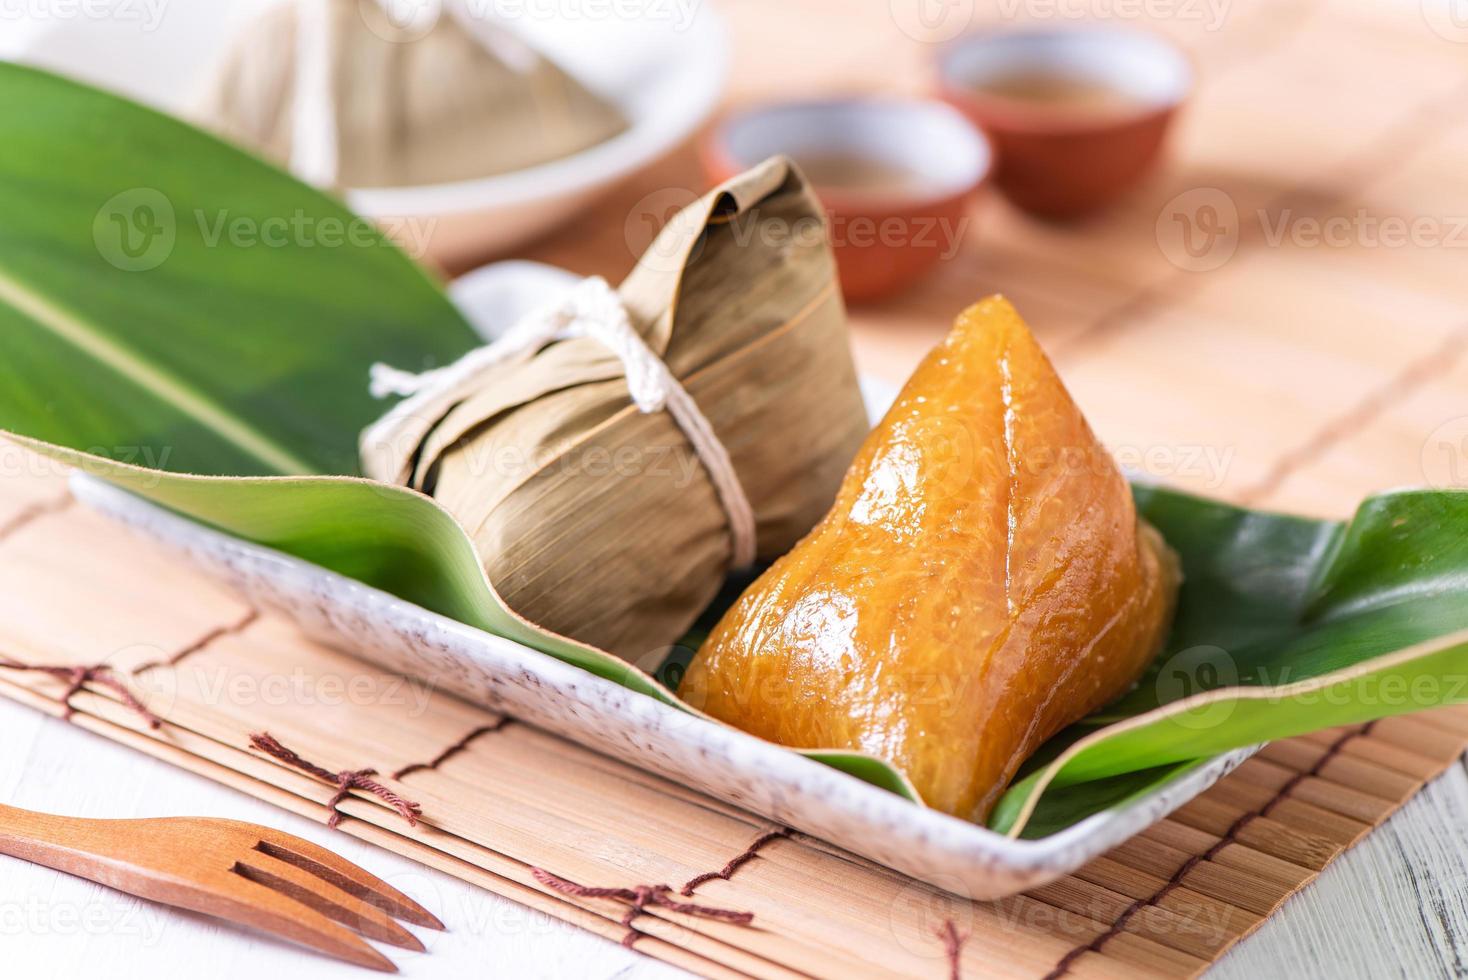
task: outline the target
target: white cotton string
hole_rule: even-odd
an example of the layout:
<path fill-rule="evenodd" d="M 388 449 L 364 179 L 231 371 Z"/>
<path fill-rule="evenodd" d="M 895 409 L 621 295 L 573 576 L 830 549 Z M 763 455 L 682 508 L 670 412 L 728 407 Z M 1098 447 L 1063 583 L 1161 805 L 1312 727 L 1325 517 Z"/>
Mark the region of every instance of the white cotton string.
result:
<path fill-rule="evenodd" d="M 316 186 L 333 186 L 339 173 L 339 134 L 332 89 L 336 39 L 335 13 L 327 0 L 298 0 L 296 7 L 296 65 L 291 108 L 292 131 L 289 169 L 298 179 Z"/>
<path fill-rule="evenodd" d="M 296 77 L 291 97 L 292 129 L 289 170 L 302 181 L 322 188 L 336 185 L 340 172 L 340 130 L 333 89 L 338 27 L 331 0 L 296 0 Z M 463 0 L 439 0 L 412 8 L 406 20 L 391 0 L 378 0 L 390 24 L 408 29 L 410 37 L 418 37 L 430 30 L 442 14 L 448 13 L 467 34 L 513 71 L 524 75 L 533 69 L 539 57 L 530 45 L 508 31 L 484 23 Z"/>
<path fill-rule="evenodd" d="M 453 18 L 466 35 L 474 39 L 515 73 L 523 75 L 531 72 L 539 61 L 539 55 L 533 47 L 508 29 L 502 29 L 498 21 L 484 16 L 483 11 L 462 0 L 442 0 L 442 12 Z"/>
<path fill-rule="evenodd" d="M 364 441 L 370 444 L 392 444 L 394 429 L 449 393 L 470 391 L 482 375 L 507 360 L 538 349 L 555 340 L 582 337 L 595 339 L 614 353 L 621 362 L 633 402 L 643 414 L 667 409 L 699 457 L 727 514 L 732 542 L 732 568 L 743 569 L 754 563 L 757 531 L 753 511 L 728 453 L 697 404 L 633 326 L 617 293 L 602 277 L 592 277 L 575 286 L 561 301 L 525 316 L 495 343 L 473 350 L 451 365 L 415 375 L 380 363 L 372 365 L 369 391 L 375 397 L 408 396 L 365 432 Z"/>

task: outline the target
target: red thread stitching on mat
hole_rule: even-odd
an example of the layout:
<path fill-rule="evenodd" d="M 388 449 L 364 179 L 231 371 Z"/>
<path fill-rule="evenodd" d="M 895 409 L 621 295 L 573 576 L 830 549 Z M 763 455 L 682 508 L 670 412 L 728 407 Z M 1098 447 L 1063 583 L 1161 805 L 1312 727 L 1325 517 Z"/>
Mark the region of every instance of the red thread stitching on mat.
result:
<path fill-rule="evenodd" d="M 239 621 L 215 628 L 201 638 L 170 657 L 142 664 L 134 668 L 132 674 L 137 675 L 159 667 L 176 666 L 185 658 L 203 649 L 224 636 L 236 634 L 243 631 L 260 618 L 261 614 L 259 610 L 252 608 Z"/>
<path fill-rule="evenodd" d="M 737 855 L 718 871 L 701 873 L 684 884 L 678 892 L 685 897 L 691 897 L 698 886 L 715 879 L 729 880 L 740 867 L 754 858 L 763 847 L 775 840 L 789 837 L 790 831 L 786 828 L 780 828 L 763 834 L 755 839 L 744 851 Z"/>
<path fill-rule="evenodd" d="M 1363 429 L 1386 410 L 1425 383 L 1447 372 L 1459 359 L 1468 345 L 1468 329 L 1460 329 L 1425 357 L 1413 362 L 1379 389 L 1369 393 L 1342 416 L 1329 421 L 1314 433 L 1306 443 L 1287 452 L 1277 459 L 1263 478 L 1239 496 L 1246 503 L 1261 499 L 1273 493 L 1302 466 L 1317 458 L 1325 451 Z"/>
<path fill-rule="evenodd" d="M 1079 958 L 1089 952 L 1099 952 L 1106 942 L 1122 932 L 1132 917 L 1144 908 L 1158 903 L 1173 890 L 1180 886 L 1187 875 L 1198 865 L 1213 858 L 1227 846 L 1234 843 L 1236 836 L 1253 820 L 1266 816 L 1287 799 L 1290 792 L 1307 778 L 1318 776 L 1326 765 L 1353 739 L 1368 735 L 1376 723 L 1372 722 L 1353 732 L 1347 732 L 1330 744 L 1319 760 L 1308 770 L 1297 773 L 1281 786 L 1271 799 L 1258 809 L 1244 813 L 1229 826 L 1219 841 L 1203 853 L 1190 857 L 1163 886 L 1150 896 L 1133 902 L 1117 918 L 1110 927 L 1090 942 L 1070 950 L 1043 980 L 1056 980 L 1065 975 Z"/>
<path fill-rule="evenodd" d="M 377 796 L 395 809 L 411 826 L 415 826 L 422 815 L 420 804 L 405 799 L 371 778 L 377 774 L 375 769 L 347 770 L 335 773 L 308 761 L 284 746 L 267 732 L 250 734 L 250 745 L 286 764 L 302 770 L 322 780 L 336 785 L 338 791 L 327 804 L 332 813 L 326 824 L 334 830 L 340 822 L 342 814 L 336 808 L 349 795 L 352 789 L 361 789 Z"/>
<path fill-rule="evenodd" d="M 0 540 L 19 530 L 26 525 L 43 516 L 65 510 L 73 503 L 73 499 L 69 495 L 56 500 L 42 502 L 30 505 L 22 509 L 9 521 L 0 525 Z"/>
<path fill-rule="evenodd" d="M 950 980 L 961 980 L 960 956 L 963 945 L 968 938 L 968 933 L 960 934 L 953 920 L 949 919 L 937 930 L 937 934 L 943 943 L 945 952 L 950 968 Z"/>
<path fill-rule="evenodd" d="M 113 668 L 106 664 L 89 666 L 33 665 L 25 664 L 5 658 L 0 658 L 0 667 L 16 670 L 44 673 L 68 682 L 69 686 L 59 699 L 64 709 L 62 719 L 70 721 L 77 712 L 69 700 L 83 689 L 88 682 L 108 688 L 116 693 L 124 705 L 147 721 L 150 728 L 155 730 L 161 727 L 162 719 L 152 712 L 136 698 L 129 688 L 113 675 Z"/>
<path fill-rule="evenodd" d="M 631 903 L 620 923 L 629 930 L 621 941 L 628 949 L 645 934 L 631 924 L 648 906 L 662 907 L 679 913 L 743 925 L 750 925 L 755 917 L 752 913 L 682 902 L 670 897 L 673 890 L 669 885 L 641 885 L 630 887 L 591 887 L 567 880 L 537 867 L 531 867 L 531 872 L 537 881 L 559 893 L 584 898 L 607 898 Z"/>
<path fill-rule="evenodd" d="M 449 747 L 428 763 L 417 763 L 406 766 L 392 774 L 392 779 L 401 780 L 406 776 L 420 771 L 435 770 L 449 759 L 467 749 L 470 743 L 479 737 L 500 730 L 512 720 L 506 716 L 492 724 L 480 727 L 472 731 L 458 742 Z"/>

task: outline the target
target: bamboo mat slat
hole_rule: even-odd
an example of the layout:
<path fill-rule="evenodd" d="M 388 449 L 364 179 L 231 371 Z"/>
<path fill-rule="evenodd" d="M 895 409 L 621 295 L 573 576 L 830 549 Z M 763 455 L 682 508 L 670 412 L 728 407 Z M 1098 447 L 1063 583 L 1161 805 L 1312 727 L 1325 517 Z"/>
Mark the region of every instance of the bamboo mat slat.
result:
<path fill-rule="evenodd" d="M 424 811 L 415 828 L 375 798 L 355 794 L 340 804 L 341 830 L 704 976 L 1039 977 L 1180 977 L 1200 972 L 1465 751 L 1468 709 L 1447 709 L 1276 742 L 1194 801 L 1068 877 L 998 903 L 973 903 L 799 834 L 668 781 L 307 641 L 289 624 L 209 585 L 162 553 L 69 502 L 63 472 L 0 443 L 0 655 L 29 665 L 107 666 L 167 721 L 158 731 L 95 683 L 70 697 L 75 725 L 318 820 L 335 788 L 248 749 L 250 732 L 264 731 L 329 770 L 371 768 Z M 1031 221 L 991 194 L 975 206 L 964 242 L 922 287 L 890 303 L 851 312 L 862 370 L 900 382 L 963 306 L 994 290 L 1016 300 L 1104 441 L 1131 464 L 1184 488 L 1256 505 L 1343 517 L 1366 492 L 1403 484 L 1468 482 L 1468 318 L 1461 313 L 1462 250 L 1448 247 L 1307 246 L 1271 229 L 1349 217 L 1450 220 L 1468 213 L 1468 124 L 1459 111 L 1468 90 L 1468 50 L 1431 34 L 1415 5 L 1366 5 L 1324 0 L 1234 0 L 1220 29 L 1178 16 L 1149 25 L 1183 43 L 1199 69 L 1199 89 L 1177 127 L 1170 166 L 1124 203 L 1076 227 Z M 927 92 L 936 40 L 898 29 L 898 4 L 853 4 L 834 25 L 829 9 L 781 0 L 746 0 L 723 6 L 735 38 L 734 103 L 843 92 Z M 550 238 L 530 255 L 586 273 L 621 277 L 636 258 L 629 217 L 667 188 L 701 189 L 696 159 L 686 147 L 589 210 L 572 234 Z M 1174 203 L 1201 189 L 1221 194 L 1236 214 L 1237 245 L 1228 259 L 1205 273 L 1182 268 L 1160 232 Z M 536 868 L 591 887 L 697 883 L 691 902 L 754 913 L 752 926 L 560 893 L 535 876 Z M 0 694 L 60 717 L 65 680 L 0 668 Z M 997 23 L 998 12 L 976 4 L 971 28 Z M 950 964 L 946 929 L 963 940 Z M 828 37 L 817 53 L 801 38 Z M 706 877 L 745 857 L 727 877 Z"/>
<path fill-rule="evenodd" d="M 423 806 L 423 821 L 414 828 L 374 797 L 357 794 L 342 803 L 343 829 L 492 890 L 699 973 L 714 976 L 948 976 L 950 965 L 940 931 L 949 922 L 963 939 L 958 956 L 963 976 L 1044 977 L 1070 954 L 1068 973 L 1083 977 L 1196 975 L 1468 747 L 1468 710 L 1454 708 L 1276 743 L 1179 811 L 1070 876 L 999 903 L 972 903 L 805 836 L 784 832 L 761 818 L 315 643 L 275 616 L 245 606 L 120 527 L 45 493 L 41 509 L 14 491 L 0 501 L 11 513 L 10 528 L 0 539 L 0 653 L 26 664 L 109 667 L 168 722 L 157 732 L 106 687 L 91 685 L 69 699 L 78 725 L 320 820 L 335 788 L 249 749 L 249 734 L 263 730 L 330 771 L 374 767 L 391 788 Z M 561 895 L 536 878 L 534 868 L 593 887 L 697 883 L 692 902 L 755 914 L 749 927 L 648 907 L 629 918 L 626 902 Z M 0 693 L 59 715 L 67 682 L 47 674 L 0 669 Z M 726 878 L 712 877 L 756 841 L 764 844 Z M 94 556 L 83 574 L 73 568 L 80 553 Z"/>

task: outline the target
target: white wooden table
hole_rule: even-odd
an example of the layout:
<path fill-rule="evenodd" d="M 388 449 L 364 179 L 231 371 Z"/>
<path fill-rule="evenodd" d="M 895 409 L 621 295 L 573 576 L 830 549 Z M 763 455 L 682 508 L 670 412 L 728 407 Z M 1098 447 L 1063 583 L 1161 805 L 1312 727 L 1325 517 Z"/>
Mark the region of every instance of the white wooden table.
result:
<path fill-rule="evenodd" d="M 650 980 L 680 976 L 680 971 L 459 881 L 0 698 L 0 801 L 38 810 L 93 817 L 185 815 L 223 816 L 267 824 L 324 844 L 385 879 L 438 914 L 450 928 L 442 934 L 416 930 L 428 947 L 427 955 L 387 950 L 407 978 L 608 978 Z M 1210 972 L 1221 980 L 1259 980 L 1264 977 L 1321 978 L 1462 975 L 1468 970 L 1468 771 L 1458 765 L 1427 789 L 1392 820 L 1330 866 L 1322 876 Z M 197 975 L 205 965 L 212 980 L 365 977 L 366 972 L 208 918 L 147 904 L 97 885 L 0 857 L 0 975 L 24 980 L 93 976 L 121 980 Z"/>
<path fill-rule="evenodd" d="M 566 978 L 659 980 L 683 975 L 679 970 L 407 860 L 0 698 L 0 800 L 20 807 L 87 817 L 194 815 L 229 817 L 272 826 L 325 845 L 389 882 L 437 914 L 449 928 L 445 933 L 414 929 L 429 949 L 425 955 L 384 948 L 406 978 Z M 12 859 L 0 857 L 0 976 L 16 980 L 92 977 L 120 980 L 207 976 L 212 980 L 363 979 L 372 973 L 215 920 L 146 903 L 95 884 Z"/>

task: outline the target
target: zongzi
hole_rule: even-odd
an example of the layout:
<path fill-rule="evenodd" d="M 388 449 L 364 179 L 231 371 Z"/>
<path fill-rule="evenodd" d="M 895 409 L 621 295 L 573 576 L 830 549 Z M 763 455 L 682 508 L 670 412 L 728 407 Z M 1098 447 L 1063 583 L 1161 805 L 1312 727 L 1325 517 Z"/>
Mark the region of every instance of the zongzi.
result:
<path fill-rule="evenodd" d="M 537 626 L 599 647 L 654 670 L 718 592 L 731 568 L 785 553 L 827 510 L 869 426 L 849 349 L 845 317 L 821 209 L 792 164 L 777 157 L 731 180 L 673 216 L 618 291 L 588 280 L 568 309 L 554 309 L 540 326 L 591 324 L 587 332 L 553 340 L 545 333 L 503 357 L 509 335 L 435 377 L 429 390 L 396 389 L 412 396 L 362 436 L 364 473 L 429 493 L 458 519 L 474 542 L 490 582 L 511 609 Z M 675 392 L 685 393 L 709 429 L 689 431 L 615 352 L 630 343 L 644 348 L 631 364 L 652 370 L 670 410 Z M 634 337 L 595 334 L 619 324 Z"/>
<path fill-rule="evenodd" d="M 206 126 L 285 165 L 305 180 L 342 187 L 379 187 L 429 184 L 496 175 L 568 156 L 611 138 L 627 127 L 620 111 L 500 25 L 482 18 L 461 21 L 451 3 L 426 26 L 397 22 L 373 0 L 293 0 L 271 7 L 239 33 L 213 72 L 194 114 Z"/>
<path fill-rule="evenodd" d="M 1153 528 L 1138 519 L 1127 484 L 1093 434 L 1019 316 L 1005 300 L 995 296 L 965 311 L 946 340 L 926 358 L 858 453 L 833 508 L 815 530 L 752 585 L 723 618 L 690 665 L 680 691 L 686 701 L 737 727 L 787 746 L 865 751 L 904 769 L 927 804 L 954 815 L 982 821 L 1023 760 L 1051 735 L 1126 692 L 1158 651 L 1168 629 L 1179 576 L 1175 557 Z"/>

